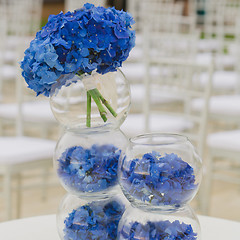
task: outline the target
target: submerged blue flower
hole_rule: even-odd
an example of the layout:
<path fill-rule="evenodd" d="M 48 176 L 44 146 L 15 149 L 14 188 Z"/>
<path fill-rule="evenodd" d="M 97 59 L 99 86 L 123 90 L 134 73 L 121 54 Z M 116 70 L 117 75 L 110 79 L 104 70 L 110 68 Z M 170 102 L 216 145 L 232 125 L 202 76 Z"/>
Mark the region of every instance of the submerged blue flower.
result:
<path fill-rule="evenodd" d="M 133 240 L 137 239 L 160 240 L 197 240 L 197 235 L 193 230 L 192 226 L 184 223 L 184 222 L 181 223 L 177 220 L 173 222 L 168 221 L 164 221 L 152 222 L 148 221 L 146 224 L 142 224 L 136 221 L 128 224 L 129 223 L 124 224 L 122 228 L 120 229 L 119 230 L 119 240 Z"/>
<path fill-rule="evenodd" d="M 68 148 L 61 156 L 58 160 L 58 174 L 61 180 L 66 187 L 74 191 L 89 192 L 96 192 L 101 191 L 109 187 L 116 185 L 117 181 L 117 174 L 118 162 L 121 152 L 118 148 L 113 145 L 110 144 L 106 145 L 94 145 L 90 148 L 84 148 L 80 146 L 76 146 Z"/>
<path fill-rule="evenodd" d="M 36 38 L 30 43 L 30 47 L 25 52 L 24 60 L 21 62 L 22 74 L 30 88 L 34 90 L 37 94 L 43 94 L 48 97 L 51 93 L 51 88 L 56 83 L 60 89 L 61 85 L 57 82 L 60 75 L 79 72 L 90 73 L 95 70 L 100 74 L 104 74 L 108 72 L 114 71 L 121 66 L 123 61 L 127 59 L 131 50 L 135 44 L 135 32 L 131 30 L 131 26 L 134 22 L 130 14 L 123 11 L 119 11 L 114 8 L 95 7 L 93 4 L 85 4 L 83 8 L 63 14 L 62 12 L 57 15 L 50 15 L 47 24 L 36 34 Z"/>
<path fill-rule="evenodd" d="M 72 211 L 69 215 L 64 222 L 64 240 L 94 240 L 92 239 L 101 240 L 116 240 L 117 234 L 118 224 L 123 213 L 125 209 L 124 205 L 120 201 L 112 200 L 108 200 L 104 201 L 100 201 L 92 202 L 86 205 L 80 207 Z"/>
<path fill-rule="evenodd" d="M 158 205 L 173 205 L 178 206 L 185 203 L 191 199 L 197 188 L 198 184 L 195 184 L 195 177 L 193 168 L 174 153 L 170 154 L 166 154 L 163 156 L 155 152 L 144 154 L 141 159 L 134 159 L 127 163 L 123 161 L 121 172 L 120 182 L 125 192 L 133 198 L 149 204 Z"/>

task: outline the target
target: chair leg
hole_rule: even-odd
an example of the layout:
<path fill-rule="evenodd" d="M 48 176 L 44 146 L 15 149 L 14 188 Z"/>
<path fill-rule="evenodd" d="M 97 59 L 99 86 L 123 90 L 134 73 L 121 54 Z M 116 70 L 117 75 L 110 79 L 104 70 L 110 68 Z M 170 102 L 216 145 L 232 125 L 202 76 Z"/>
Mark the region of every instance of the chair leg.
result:
<path fill-rule="evenodd" d="M 11 189 L 12 191 L 11 187 L 12 177 L 10 172 L 8 171 L 7 171 L 4 176 L 4 187 L 3 185 L 4 190 L 5 206 L 6 221 L 7 220 L 11 220 L 12 216 L 12 200 Z"/>
<path fill-rule="evenodd" d="M 48 138 L 48 127 L 44 125 L 41 127 L 41 138 L 46 139 Z"/>
<path fill-rule="evenodd" d="M 42 185 L 42 199 L 44 202 L 47 198 L 47 186 L 49 175 L 49 168 L 44 168 L 43 171 L 43 176 L 42 174 L 43 179 L 41 180 L 43 180 Z"/>
<path fill-rule="evenodd" d="M 17 184 L 17 188 L 16 192 L 17 196 L 17 205 L 16 205 L 17 207 L 16 212 L 17 218 L 20 218 L 21 214 L 21 209 L 22 197 L 22 193 L 21 182 L 22 184 L 21 174 L 17 174 L 16 176 Z"/>
<path fill-rule="evenodd" d="M 201 195 L 200 200 L 201 209 L 203 214 L 208 215 L 209 215 L 210 206 L 211 198 L 212 183 L 213 167 L 213 158 L 210 153 L 208 157 L 208 161 L 206 165 L 206 173 L 204 177 L 203 178 L 202 185 L 202 189 L 200 192 Z"/>

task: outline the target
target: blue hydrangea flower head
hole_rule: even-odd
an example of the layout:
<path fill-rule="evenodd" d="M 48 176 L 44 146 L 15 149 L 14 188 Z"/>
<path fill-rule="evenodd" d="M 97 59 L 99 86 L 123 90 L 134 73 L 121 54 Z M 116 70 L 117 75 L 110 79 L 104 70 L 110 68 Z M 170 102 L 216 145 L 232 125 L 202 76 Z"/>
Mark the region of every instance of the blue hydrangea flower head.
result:
<path fill-rule="evenodd" d="M 144 154 L 141 159 L 132 159 L 126 164 L 124 158 L 121 170 L 120 183 L 125 191 L 132 199 L 136 199 L 139 201 L 157 206 L 170 205 L 177 207 L 189 201 L 196 191 L 198 184 L 196 184 L 196 180 L 193 168 L 174 153 L 162 155 L 156 152 Z"/>
<path fill-rule="evenodd" d="M 24 60 L 21 62 L 22 74 L 29 87 L 35 91 L 37 95 L 42 94 L 46 96 L 50 95 L 52 86 L 56 84 L 59 88 L 66 83 L 62 81 L 60 85 L 58 80 L 61 75 L 75 73 L 79 72 L 84 73 L 90 73 L 95 70 L 100 74 L 104 74 L 112 71 L 116 71 L 128 57 L 131 50 L 135 44 L 135 33 L 131 28 L 134 21 L 130 14 L 126 12 L 117 10 L 114 8 L 95 7 L 94 5 L 87 3 L 84 7 L 73 12 L 68 12 L 64 14 L 62 12 L 57 15 L 50 15 L 47 24 L 37 33 L 35 38 L 30 44 L 29 48 L 25 52 Z"/>

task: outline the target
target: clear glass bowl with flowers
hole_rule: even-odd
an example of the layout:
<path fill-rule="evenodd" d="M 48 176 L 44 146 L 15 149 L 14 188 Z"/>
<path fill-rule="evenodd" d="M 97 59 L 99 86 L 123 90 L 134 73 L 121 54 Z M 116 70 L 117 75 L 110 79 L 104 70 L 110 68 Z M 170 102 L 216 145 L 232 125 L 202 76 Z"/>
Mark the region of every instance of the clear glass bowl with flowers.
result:
<path fill-rule="evenodd" d="M 47 24 L 36 35 L 35 39 L 31 41 L 29 48 L 25 52 L 24 60 L 21 62 L 22 74 L 29 88 L 35 91 L 37 95 L 42 94 L 51 98 L 51 103 L 54 115 L 61 124 L 67 128 L 104 126 L 108 125 L 116 127 L 119 127 L 126 117 L 129 108 L 130 100 L 130 95 L 129 86 L 125 78 L 121 72 L 116 73 L 123 63 L 128 57 L 131 50 L 135 44 L 135 32 L 131 29 L 131 25 L 135 22 L 129 13 L 123 11 L 119 11 L 114 8 L 95 7 L 94 5 L 87 3 L 83 7 L 73 12 L 61 13 L 57 15 L 50 15 Z"/>
<path fill-rule="evenodd" d="M 130 143 L 125 153 L 123 153 L 119 162 L 118 174 L 120 184 L 125 195 L 133 205 L 141 207 L 145 206 L 154 207 L 165 210 L 176 209 L 185 205 L 193 199 L 197 192 L 201 181 L 202 173 L 202 163 L 201 159 L 188 139 L 184 136 L 173 134 L 157 134 L 151 134 L 141 135 L 134 138 L 130 139 Z"/>

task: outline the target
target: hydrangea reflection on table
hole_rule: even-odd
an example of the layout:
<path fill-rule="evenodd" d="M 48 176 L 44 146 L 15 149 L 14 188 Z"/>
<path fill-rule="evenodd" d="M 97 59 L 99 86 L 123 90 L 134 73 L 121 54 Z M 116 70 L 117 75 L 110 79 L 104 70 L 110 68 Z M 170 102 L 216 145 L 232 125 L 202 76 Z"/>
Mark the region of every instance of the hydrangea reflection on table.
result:
<path fill-rule="evenodd" d="M 201 178 L 201 167 L 202 163 L 193 146 L 186 137 L 174 134 L 157 134 L 151 134 L 141 135 L 131 139 L 125 153 L 121 155 L 118 172 L 119 181 L 124 194 L 132 204 L 133 208 L 127 210 L 122 219 L 118 234 L 120 239 L 183 239 L 200 240 L 200 230 L 193 231 L 192 224 L 198 221 L 192 212 L 184 209 L 188 208 L 187 205 L 193 198 L 196 194 L 200 184 Z M 194 220 L 187 224 L 185 218 Z M 180 224 L 179 219 L 183 219 Z"/>
<path fill-rule="evenodd" d="M 117 184 L 118 162 L 121 152 L 126 150 L 127 140 L 119 128 L 127 116 L 130 104 L 130 91 L 129 84 L 119 68 L 128 57 L 131 50 L 135 44 L 135 32 L 130 28 L 134 21 L 130 14 L 111 8 L 97 7 L 87 2 L 83 7 L 74 11 L 50 16 L 46 25 L 37 33 L 35 38 L 30 44 L 21 63 L 22 73 L 29 88 L 35 91 L 37 95 L 42 94 L 50 98 L 51 109 L 56 118 L 65 130 L 58 142 L 54 155 L 54 164 L 61 183 L 68 192 L 78 197 L 78 201 L 84 199 L 85 204 L 69 211 L 58 223 L 60 229 L 65 229 L 65 235 L 60 235 L 62 239 L 115 239 L 117 234 L 117 226 L 120 216 L 116 210 L 120 207 L 114 202 L 104 205 L 116 192 Z M 90 222 L 88 227 L 84 225 L 87 218 Z M 74 224 L 77 218 L 80 225 Z M 88 237 L 86 229 L 91 230 Z M 90 203 L 94 200 L 99 204 Z M 116 217 L 112 222 L 111 217 Z"/>

